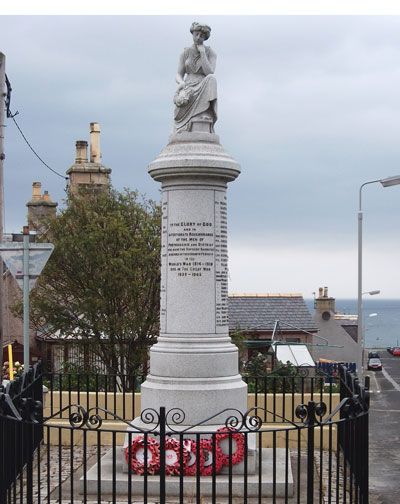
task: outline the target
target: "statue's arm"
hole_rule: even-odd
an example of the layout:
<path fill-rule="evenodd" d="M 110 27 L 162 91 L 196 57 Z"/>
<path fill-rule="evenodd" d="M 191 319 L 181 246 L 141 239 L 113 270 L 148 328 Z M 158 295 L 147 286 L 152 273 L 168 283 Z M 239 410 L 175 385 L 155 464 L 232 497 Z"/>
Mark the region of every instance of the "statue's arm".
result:
<path fill-rule="evenodd" d="M 178 67 L 178 71 L 176 75 L 176 81 L 178 85 L 178 89 L 179 89 L 183 88 L 185 84 L 184 82 L 185 68 L 184 53 L 182 53 L 180 57 Z"/>
<path fill-rule="evenodd" d="M 216 54 L 210 47 L 209 49 L 209 53 L 208 58 L 205 49 L 206 48 L 202 45 L 198 46 L 198 47 L 200 54 L 200 58 L 203 71 L 205 75 L 213 74 L 215 72 L 216 64 Z"/>

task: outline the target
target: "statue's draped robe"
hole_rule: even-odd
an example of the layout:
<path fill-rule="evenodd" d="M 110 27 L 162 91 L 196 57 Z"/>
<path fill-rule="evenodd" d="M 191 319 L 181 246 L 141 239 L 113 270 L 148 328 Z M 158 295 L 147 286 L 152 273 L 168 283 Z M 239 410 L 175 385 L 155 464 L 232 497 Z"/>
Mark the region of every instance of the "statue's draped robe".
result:
<path fill-rule="evenodd" d="M 215 77 L 211 74 L 205 76 L 201 65 L 200 54 L 194 47 L 187 47 L 181 55 L 181 61 L 184 65 L 186 74 L 185 83 L 185 89 L 190 89 L 193 93 L 188 104 L 179 107 L 177 105 L 174 113 L 175 127 L 177 131 L 187 129 L 192 118 L 208 111 L 212 118 L 214 124 L 217 119 L 217 85 Z M 210 47 L 205 47 L 206 54 L 207 58 L 214 53 Z"/>

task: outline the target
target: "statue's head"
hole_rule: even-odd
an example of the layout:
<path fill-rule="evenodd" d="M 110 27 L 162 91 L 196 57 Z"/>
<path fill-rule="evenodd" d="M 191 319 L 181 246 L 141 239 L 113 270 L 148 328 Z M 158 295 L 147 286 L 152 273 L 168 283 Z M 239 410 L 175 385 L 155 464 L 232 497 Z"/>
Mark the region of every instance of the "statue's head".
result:
<path fill-rule="evenodd" d="M 209 36 L 210 38 L 211 29 L 208 25 L 204 24 L 201 24 L 197 22 L 193 22 L 190 28 L 190 31 L 193 35 L 193 32 L 198 31 L 202 33 L 204 37 L 204 40 L 208 40 Z"/>

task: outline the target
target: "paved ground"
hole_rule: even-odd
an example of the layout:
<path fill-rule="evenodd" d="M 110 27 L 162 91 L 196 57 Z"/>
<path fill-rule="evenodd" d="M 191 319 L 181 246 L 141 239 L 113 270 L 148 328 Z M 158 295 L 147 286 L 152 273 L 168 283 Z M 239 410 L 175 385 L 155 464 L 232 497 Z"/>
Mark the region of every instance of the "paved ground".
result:
<path fill-rule="evenodd" d="M 33 497 L 32 504 L 113 504 L 111 496 L 102 495 L 99 500 L 94 500 L 97 495 L 90 495 L 87 500 L 83 499 L 79 489 L 80 485 L 79 481 L 83 470 L 83 451 L 81 446 L 74 446 L 73 478 L 71 482 L 71 473 L 70 448 L 66 446 L 52 446 L 47 453 L 47 446 L 42 444 L 40 458 L 40 469 L 38 465 L 38 456 L 34 459 L 33 470 Z M 314 503 L 325 504 L 336 502 L 336 475 L 333 471 L 331 486 L 331 500 L 327 496 L 328 480 L 328 453 L 324 452 L 323 466 L 324 470 L 322 478 L 324 496 L 320 495 L 320 489 L 318 479 L 316 477 L 314 488 Z M 300 498 L 296 493 L 296 484 L 294 495 L 286 500 L 285 498 L 276 498 L 273 503 L 280 504 L 304 504 L 308 502 L 306 497 L 307 475 L 306 471 L 302 471 L 300 485 L 303 490 Z M 21 483 L 17 483 L 17 490 L 14 500 L 15 502 L 26 501 L 26 473 L 22 484 L 23 492 L 21 497 Z M 88 468 L 97 462 L 96 446 L 88 446 L 86 455 Z M 291 460 L 293 475 L 297 474 L 298 455 L 297 450 L 291 451 Z M 246 501 L 250 504 L 272 504 L 272 497 L 260 499 L 256 498 L 250 498 Z M 302 467 L 307 467 L 307 452 L 302 450 L 300 462 Z M 315 453 L 315 470 L 317 475 L 320 467 L 319 449 Z M 344 502 L 342 490 L 343 486 L 343 480 L 340 476 L 339 487 L 339 502 Z M 211 504 L 212 499 L 200 496 L 200 504 Z M 185 504 L 192 504 L 198 501 L 194 497 L 185 497 Z M 167 504 L 179 504 L 179 498 L 167 498 Z M 142 499 L 132 498 L 131 504 L 144 504 Z M 231 504 L 243 504 L 243 498 L 234 498 Z M 117 504 L 127 504 L 127 500 L 117 496 Z M 216 504 L 226 504 L 227 498 L 217 498 Z M 101 451 L 102 456 L 110 450 L 110 446 L 104 446 Z M 159 501 L 150 498 L 146 504 L 159 504 Z M 333 456 L 332 467 L 336 467 L 336 458 Z M 348 493 L 346 502 L 350 502 Z"/>
<path fill-rule="evenodd" d="M 367 372 L 371 378 L 370 431 L 370 504 L 394 504 L 400 502 L 399 490 L 400 480 L 400 356 L 394 357 L 386 351 L 379 352 L 383 366 L 383 371 Z"/>

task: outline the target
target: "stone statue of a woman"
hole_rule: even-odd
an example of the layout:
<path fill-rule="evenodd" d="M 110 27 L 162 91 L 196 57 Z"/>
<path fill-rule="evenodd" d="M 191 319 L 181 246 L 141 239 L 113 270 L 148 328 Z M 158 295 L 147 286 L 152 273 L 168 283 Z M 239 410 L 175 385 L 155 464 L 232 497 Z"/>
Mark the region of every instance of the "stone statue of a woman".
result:
<path fill-rule="evenodd" d="M 214 133 L 214 124 L 217 119 L 217 89 L 216 80 L 213 74 L 216 66 L 216 53 L 208 46 L 204 46 L 203 42 L 210 37 L 211 28 L 207 25 L 194 22 L 190 28 L 194 42 L 192 46 L 185 48 L 180 57 L 176 81 L 179 85 L 174 97 L 174 102 L 176 106 L 174 113 L 174 133 L 185 131 L 204 131 Z"/>

